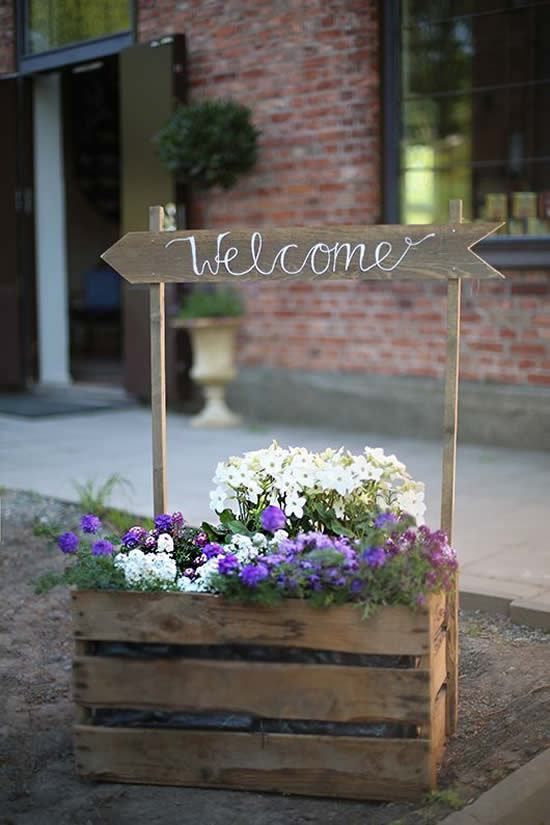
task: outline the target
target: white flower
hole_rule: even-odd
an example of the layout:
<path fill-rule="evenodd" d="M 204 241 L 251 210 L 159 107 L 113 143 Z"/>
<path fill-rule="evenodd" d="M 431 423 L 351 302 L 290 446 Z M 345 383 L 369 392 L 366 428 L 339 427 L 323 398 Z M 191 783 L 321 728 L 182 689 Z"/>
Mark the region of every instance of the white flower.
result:
<path fill-rule="evenodd" d="M 172 555 L 174 550 L 174 542 L 172 537 L 167 533 L 163 533 L 158 536 L 157 545 L 157 552 L 162 552 L 167 554 Z"/>
<path fill-rule="evenodd" d="M 229 543 L 228 548 L 230 552 L 234 554 L 241 563 L 247 563 L 255 559 L 258 555 L 262 553 L 266 542 L 265 536 L 261 534 L 255 534 L 263 538 L 263 544 L 254 543 L 250 537 L 239 534 L 235 534 Z"/>
<path fill-rule="evenodd" d="M 340 519 L 344 517 L 345 513 L 344 503 L 343 500 L 336 500 L 334 503 L 333 508 L 336 518 Z"/>
<path fill-rule="evenodd" d="M 190 578 L 182 575 L 176 581 L 176 585 L 180 591 L 185 592 L 195 592 L 196 590 L 195 582 Z"/>
<path fill-rule="evenodd" d="M 225 487 L 219 486 L 210 492 L 210 506 L 213 511 L 218 512 L 222 512 L 226 508 L 228 500 L 227 492 Z"/>
<path fill-rule="evenodd" d="M 295 495 L 291 496 L 287 496 L 285 503 L 285 513 L 289 516 L 293 515 L 300 519 L 303 516 L 304 506 L 306 502 L 306 498 L 302 496 Z"/>
<path fill-rule="evenodd" d="M 267 543 L 267 539 L 265 535 L 261 533 L 255 533 L 252 537 L 252 543 L 256 546 L 261 548 L 265 547 Z"/>
<path fill-rule="evenodd" d="M 132 585 L 152 583 L 169 584 L 175 582 L 177 571 L 175 560 L 165 552 L 146 554 L 136 548 L 127 553 L 119 553 L 115 559 L 115 565 L 122 570 L 128 583 Z"/>
<path fill-rule="evenodd" d="M 325 490 L 335 491 L 344 497 L 357 487 L 352 467 L 333 466 L 328 465 L 321 475 L 321 483 Z"/>
<path fill-rule="evenodd" d="M 278 529 L 273 535 L 273 541 L 277 544 L 284 540 L 288 538 L 288 533 L 287 531 L 283 529 Z"/>
<path fill-rule="evenodd" d="M 343 449 L 328 449 L 317 453 L 296 447 L 282 448 L 275 442 L 267 448 L 246 453 L 240 457 L 232 457 L 217 466 L 214 478 L 215 487 L 211 494 L 211 507 L 219 513 L 228 508 L 238 517 L 250 515 L 260 501 L 281 507 L 289 517 L 301 518 L 308 503 L 319 504 L 323 508 L 332 508 L 338 518 L 346 520 L 346 513 L 370 513 L 377 504 L 385 509 L 405 510 L 419 520 L 423 517 L 425 506 L 422 486 L 413 481 L 404 464 L 393 455 L 387 456 L 381 448 L 365 447 L 362 454 L 354 455 Z M 237 544 L 236 551 L 244 558 L 248 551 L 245 544 Z M 252 545 L 266 548 L 257 538 Z"/>

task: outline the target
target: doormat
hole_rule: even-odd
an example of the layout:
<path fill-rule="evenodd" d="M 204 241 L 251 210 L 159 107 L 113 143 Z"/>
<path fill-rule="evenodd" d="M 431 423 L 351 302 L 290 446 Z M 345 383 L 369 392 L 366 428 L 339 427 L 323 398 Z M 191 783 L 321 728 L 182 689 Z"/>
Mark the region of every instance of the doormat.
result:
<path fill-rule="evenodd" d="M 63 389 L 45 392 L 30 392 L 15 394 L 0 394 L 0 415 L 5 415 L 26 418 L 35 418 L 78 415 L 82 414 L 134 408 L 136 404 L 130 399 L 121 394 L 97 392 L 90 393 L 83 391 Z"/>

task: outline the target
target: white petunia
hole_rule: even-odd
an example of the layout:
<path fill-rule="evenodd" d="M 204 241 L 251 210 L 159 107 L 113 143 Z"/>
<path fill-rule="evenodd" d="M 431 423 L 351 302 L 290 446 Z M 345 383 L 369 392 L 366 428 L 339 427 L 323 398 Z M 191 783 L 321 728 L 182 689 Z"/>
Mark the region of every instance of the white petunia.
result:
<path fill-rule="evenodd" d="M 167 533 L 163 533 L 158 536 L 157 543 L 157 552 L 162 552 L 167 554 L 172 555 L 174 550 L 174 542 L 172 537 Z"/>
<path fill-rule="evenodd" d="M 286 497 L 285 506 L 285 513 L 289 516 L 293 515 L 300 519 L 303 516 L 304 508 L 305 503 L 306 505 L 306 498 L 302 496 L 295 495 Z"/>

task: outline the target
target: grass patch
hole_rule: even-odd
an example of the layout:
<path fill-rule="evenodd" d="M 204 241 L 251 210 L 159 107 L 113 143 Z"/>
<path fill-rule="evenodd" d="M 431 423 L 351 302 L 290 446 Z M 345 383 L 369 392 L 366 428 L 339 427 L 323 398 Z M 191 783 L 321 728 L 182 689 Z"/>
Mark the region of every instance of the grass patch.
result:
<path fill-rule="evenodd" d="M 80 509 L 83 514 L 92 513 L 104 519 L 109 511 L 109 502 L 116 489 L 126 488 L 129 492 L 133 489 L 130 481 L 117 473 L 111 475 L 102 483 L 97 483 L 89 479 L 83 483 L 73 482 L 74 487 L 78 495 L 78 502 Z"/>

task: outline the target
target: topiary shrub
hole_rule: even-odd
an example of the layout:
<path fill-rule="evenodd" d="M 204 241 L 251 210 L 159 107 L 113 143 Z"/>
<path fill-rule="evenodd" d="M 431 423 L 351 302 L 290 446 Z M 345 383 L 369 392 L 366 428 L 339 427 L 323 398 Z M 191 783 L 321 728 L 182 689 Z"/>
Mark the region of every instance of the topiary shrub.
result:
<path fill-rule="evenodd" d="M 248 107 L 230 100 L 204 100 L 185 106 L 179 106 L 156 137 L 159 158 L 166 168 L 178 176 L 181 181 L 198 189 L 208 189 L 217 185 L 227 190 L 235 185 L 240 175 L 250 170 L 257 160 L 257 144 L 259 132 L 251 122 L 251 112 Z"/>

